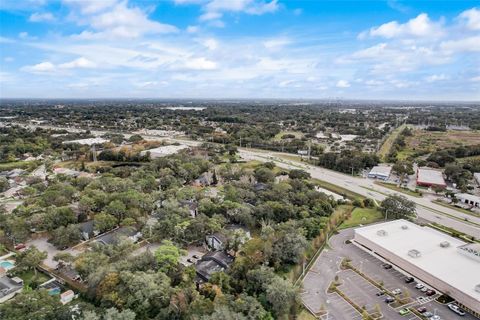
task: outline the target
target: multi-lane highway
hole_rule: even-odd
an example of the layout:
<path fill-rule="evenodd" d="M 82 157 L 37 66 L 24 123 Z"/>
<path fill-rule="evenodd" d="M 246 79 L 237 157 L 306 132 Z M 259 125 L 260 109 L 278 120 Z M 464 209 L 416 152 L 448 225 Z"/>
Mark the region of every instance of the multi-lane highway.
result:
<path fill-rule="evenodd" d="M 417 204 L 417 214 L 419 218 L 438 223 L 475 237 L 480 239 L 480 218 L 460 212 L 460 211 L 439 205 L 432 202 L 427 198 L 418 198 L 394 191 L 376 184 L 372 180 L 358 177 L 351 176 L 334 171 L 306 164 L 299 161 L 281 159 L 284 154 L 278 153 L 265 153 L 265 151 L 260 151 L 248 149 L 240 149 L 240 155 L 244 158 L 249 160 L 266 161 L 273 161 L 280 167 L 287 169 L 291 169 L 300 168 L 310 173 L 312 177 L 321 180 L 331 183 L 352 191 L 358 194 L 381 201 L 391 194 L 401 194 Z"/>

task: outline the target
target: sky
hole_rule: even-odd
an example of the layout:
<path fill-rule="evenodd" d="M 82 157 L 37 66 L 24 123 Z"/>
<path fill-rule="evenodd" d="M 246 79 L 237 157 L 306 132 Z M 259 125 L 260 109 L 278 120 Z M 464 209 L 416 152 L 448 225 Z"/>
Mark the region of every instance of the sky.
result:
<path fill-rule="evenodd" d="M 79 0 L 0 0 L 0 98 L 245 98 L 326 99 L 465 100 L 480 101 L 480 1 L 434 1 L 373 0 L 367 1 L 273 0 Z"/>

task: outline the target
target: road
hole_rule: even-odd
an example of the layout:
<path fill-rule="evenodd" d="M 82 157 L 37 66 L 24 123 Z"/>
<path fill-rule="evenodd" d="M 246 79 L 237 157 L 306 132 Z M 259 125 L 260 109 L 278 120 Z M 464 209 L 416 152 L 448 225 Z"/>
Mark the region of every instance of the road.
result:
<path fill-rule="evenodd" d="M 287 169 L 301 169 L 310 173 L 312 177 L 321 180 L 331 183 L 349 190 L 366 197 L 372 198 L 378 201 L 384 200 L 388 195 L 397 194 L 404 196 L 417 204 L 417 214 L 420 219 L 438 223 L 477 238 L 480 238 L 480 218 L 449 208 L 433 203 L 429 199 L 410 196 L 381 186 L 376 184 L 370 179 L 355 177 L 327 169 L 306 164 L 299 161 L 287 160 L 280 159 L 285 154 L 245 149 L 239 149 L 240 156 L 247 160 L 255 160 L 263 162 L 271 161 L 280 167 Z"/>
<path fill-rule="evenodd" d="M 313 178 L 325 181 L 347 189 L 363 196 L 375 199 L 377 201 L 381 201 L 389 195 L 394 194 L 402 195 L 417 204 L 417 216 L 423 220 L 437 223 L 464 233 L 475 238 L 480 238 L 480 218 L 460 212 L 456 210 L 433 203 L 429 199 L 410 196 L 381 186 L 376 184 L 370 179 L 355 177 L 327 169 L 306 164 L 299 161 L 289 160 L 285 160 L 280 157 L 287 156 L 291 158 L 293 154 L 289 154 L 260 150 L 239 148 L 239 152 L 241 157 L 247 160 L 255 160 L 263 162 L 271 161 L 280 167 L 287 169 L 296 169 L 300 168 L 310 173 Z M 153 140 L 164 139 L 172 142 L 176 142 L 191 146 L 197 146 L 204 142 L 160 136 L 151 135 L 143 137 L 148 140 Z M 81 131 L 81 129 L 74 129 L 42 125 L 38 125 L 15 123 L 15 124 L 32 128 L 38 127 L 52 129 L 66 129 L 70 131 Z M 103 135 L 109 131 L 91 130 L 92 134 L 99 136 Z M 122 133 L 126 138 L 132 134 Z"/>

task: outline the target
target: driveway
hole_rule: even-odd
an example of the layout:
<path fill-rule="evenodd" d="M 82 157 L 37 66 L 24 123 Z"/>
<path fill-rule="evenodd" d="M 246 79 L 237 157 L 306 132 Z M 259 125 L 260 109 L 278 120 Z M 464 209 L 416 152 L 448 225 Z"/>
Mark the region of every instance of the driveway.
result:
<path fill-rule="evenodd" d="M 44 265 L 48 267 L 53 269 L 57 266 L 57 262 L 53 260 L 54 256 L 58 253 L 69 253 L 76 256 L 82 252 L 81 250 L 77 250 L 69 248 L 65 250 L 58 250 L 57 248 L 47 241 L 49 239 L 46 237 L 29 240 L 26 244 L 29 247 L 33 245 L 34 246 L 41 251 L 47 252 L 47 258 L 43 261 Z"/>

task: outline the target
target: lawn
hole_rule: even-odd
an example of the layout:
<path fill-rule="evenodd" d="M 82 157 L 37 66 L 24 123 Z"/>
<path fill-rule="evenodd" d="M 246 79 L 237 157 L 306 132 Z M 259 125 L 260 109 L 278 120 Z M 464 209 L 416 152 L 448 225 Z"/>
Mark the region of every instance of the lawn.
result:
<path fill-rule="evenodd" d="M 364 199 L 365 197 L 352 191 L 328 182 L 316 179 L 311 179 L 313 183 L 317 184 L 321 187 L 330 191 L 336 193 L 340 195 L 345 195 L 348 199 L 352 200 L 359 199 Z"/>
<path fill-rule="evenodd" d="M 25 285 L 31 286 L 30 285 L 35 279 L 35 274 L 33 270 L 28 270 L 30 271 L 25 271 L 21 273 L 17 274 L 17 276 L 23 280 Z M 37 284 L 41 284 L 49 280 L 50 279 L 48 276 L 41 272 L 37 271 L 36 282 Z"/>
<path fill-rule="evenodd" d="M 36 161 L 13 161 L 15 162 L 0 163 L 0 171 L 9 171 L 15 169 L 23 169 L 31 171 L 32 170 L 38 166 L 38 162 Z"/>
<path fill-rule="evenodd" d="M 399 186 L 390 183 L 386 183 L 377 181 L 375 181 L 375 184 L 377 184 L 389 189 L 396 191 L 412 196 L 419 198 L 423 196 L 421 194 L 411 190 L 407 188 L 397 187 Z"/>
<path fill-rule="evenodd" d="M 406 125 L 402 125 L 391 132 L 389 136 L 386 138 L 381 147 L 377 153 L 380 159 L 384 160 L 389 153 L 394 141 L 398 136 L 401 131 L 406 127 Z"/>
<path fill-rule="evenodd" d="M 340 225 L 340 229 L 344 229 L 372 223 L 377 222 L 383 219 L 383 214 L 376 208 L 355 208 L 352 213 L 350 218 Z"/>

